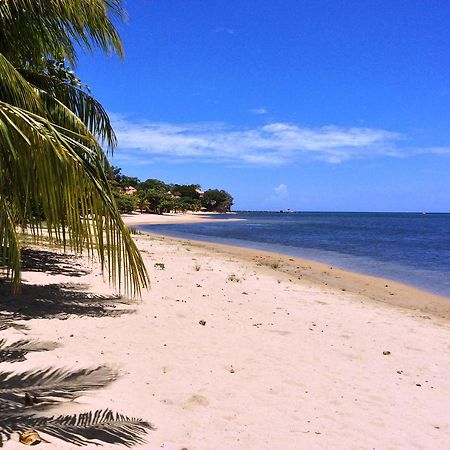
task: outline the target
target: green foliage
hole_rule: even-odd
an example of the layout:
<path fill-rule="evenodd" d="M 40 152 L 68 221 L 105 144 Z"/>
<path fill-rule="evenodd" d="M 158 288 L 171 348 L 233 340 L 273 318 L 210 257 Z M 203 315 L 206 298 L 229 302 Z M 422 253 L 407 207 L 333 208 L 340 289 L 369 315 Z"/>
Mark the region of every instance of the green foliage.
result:
<path fill-rule="evenodd" d="M 226 212 L 230 210 L 233 200 L 230 194 L 225 191 L 216 189 L 208 191 L 207 200 L 206 202 L 198 184 L 183 185 L 177 184 L 167 184 L 162 181 L 155 179 L 148 179 L 142 182 L 138 178 L 125 176 L 118 167 L 110 166 L 108 173 L 108 177 L 113 188 L 114 195 L 119 208 L 121 212 L 131 212 L 130 208 L 144 212 L 159 214 L 174 212 L 197 211 L 204 209 L 212 211 Z M 137 190 L 133 195 L 125 194 L 125 189 L 130 186 Z"/>
<path fill-rule="evenodd" d="M 117 53 L 122 57 L 123 51 L 121 41 L 113 23 L 113 18 L 124 18 L 125 14 L 121 0 L 4 0 L 0 2 L 0 31 L 1 53 L 17 67 L 29 67 L 41 69 L 45 66 L 45 59 L 49 56 L 54 59 L 66 58 L 72 65 L 77 60 L 76 46 L 92 51 L 97 47 L 109 54 Z"/>
<path fill-rule="evenodd" d="M 202 204 L 206 209 L 208 211 L 229 212 L 233 203 L 233 197 L 227 192 L 223 190 L 214 189 L 210 189 L 205 192 L 202 199 Z"/>
<path fill-rule="evenodd" d="M 134 195 L 129 195 L 119 191 L 118 192 L 114 191 L 114 195 L 117 207 L 121 213 L 131 213 L 137 209 L 138 205 L 138 198 Z"/>
<path fill-rule="evenodd" d="M 143 190 L 153 189 L 156 190 L 163 192 L 167 192 L 170 190 L 170 186 L 163 182 L 159 180 L 155 179 L 147 179 L 146 181 L 139 183 L 139 188 Z"/>
<path fill-rule="evenodd" d="M 197 190 L 200 190 L 200 185 L 197 184 L 185 185 L 174 184 L 170 186 L 170 187 L 173 194 L 178 196 L 182 198 L 191 199 L 199 199 L 200 197 L 199 192 L 198 194 Z"/>
<path fill-rule="evenodd" d="M 121 168 L 114 166 L 109 166 L 107 173 L 108 179 L 112 182 L 114 186 L 119 187 L 123 189 L 129 186 L 136 188 L 140 182 L 137 177 L 129 177 L 121 173 Z"/>
<path fill-rule="evenodd" d="M 86 248 L 91 256 L 95 251 L 103 268 L 108 270 L 111 281 L 132 295 L 148 284 L 148 277 L 142 258 L 120 216 L 106 175 L 109 165 L 99 141 L 113 148 L 116 141 L 108 116 L 103 108 L 89 93 L 64 60 L 72 67 L 76 59 L 76 48 L 92 50 L 98 48 L 108 53 L 122 54 L 122 46 L 112 21 L 112 16 L 123 17 L 124 13 L 120 0 L 5 0 L 0 3 L 0 267 L 6 267 L 6 275 L 17 283 L 20 281 L 21 243 L 17 228 L 28 229 L 38 241 L 42 239 L 44 229 L 48 232 L 50 242 L 67 246 L 79 253 Z"/>

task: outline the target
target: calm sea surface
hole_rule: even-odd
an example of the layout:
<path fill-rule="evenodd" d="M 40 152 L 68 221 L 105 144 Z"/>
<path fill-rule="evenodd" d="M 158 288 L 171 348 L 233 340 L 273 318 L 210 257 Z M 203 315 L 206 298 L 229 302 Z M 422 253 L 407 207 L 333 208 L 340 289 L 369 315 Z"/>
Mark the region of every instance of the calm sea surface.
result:
<path fill-rule="evenodd" d="M 140 225 L 139 229 L 178 237 L 230 244 L 245 247 L 260 249 L 316 260 L 354 271 L 383 277 L 407 283 L 450 298 L 450 214 L 376 213 L 288 213 L 244 212 L 231 215 L 215 215 L 210 217 L 217 219 L 246 219 L 241 221 L 162 225 Z"/>

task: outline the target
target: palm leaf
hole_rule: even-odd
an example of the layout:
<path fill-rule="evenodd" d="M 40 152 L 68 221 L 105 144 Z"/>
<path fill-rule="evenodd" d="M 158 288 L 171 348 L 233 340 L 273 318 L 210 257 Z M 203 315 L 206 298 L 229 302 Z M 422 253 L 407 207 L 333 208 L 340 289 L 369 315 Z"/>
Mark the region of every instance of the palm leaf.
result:
<path fill-rule="evenodd" d="M 7 275 L 18 284 L 20 269 L 20 246 L 15 227 L 28 228 L 38 241 L 46 229 L 51 242 L 66 245 L 78 252 L 87 249 L 91 257 L 96 252 L 102 268 L 108 270 L 109 280 L 117 287 L 132 295 L 140 294 L 140 288 L 148 286 L 148 275 L 138 250 L 119 214 L 105 172 L 109 163 L 95 136 L 113 146 L 116 140 L 107 115 L 99 103 L 80 89 L 39 75 L 45 67 L 47 58 L 59 59 L 66 57 L 74 64 L 76 46 L 91 50 L 96 46 L 107 52 L 122 53 L 121 43 L 112 20 L 112 16 L 123 18 L 124 14 L 120 0 L 2 0 L 0 4 L 0 161 L 0 266 L 6 267 Z M 26 80 L 13 66 L 20 67 L 34 83 Z M 45 226 L 40 222 L 43 215 L 46 220 Z"/>
<path fill-rule="evenodd" d="M 0 53 L 0 99 L 16 105 L 16 106 L 23 107 L 35 112 L 39 111 L 40 107 L 40 100 L 33 86 L 24 78 L 4 56 L 4 55 Z"/>
<path fill-rule="evenodd" d="M 20 245 L 16 227 L 16 222 L 13 217 L 12 206 L 6 199 L 1 196 L 1 190 L 0 192 L 0 267 L 6 267 L 6 273 L 7 277 L 11 276 L 16 285 L 20 279 Z"/>
<path fill-rule="evenodd" d="M 72 131 L 53 124 L 41 116 L 0 101 L 0 171 L 8 175 L 0 179 L 0 198 L 7 194 L 10 198 L 2 200 L 15 206 L 16 223 L 24 227 L 29 226 L 35 236 L 41 235 L 42 225 L 40 219 L 33 216 L 32 205 L 39 204 L 46 219 L 46 226 L 51 240 L 58 243 L 68 244 L 76 251 L 96 249 L 102 268 L 107 268 L 111 281 L 120 288 L 124 285 L 125 291 L 134 295 L 139 292 L 140 286 L 147 287 L 148 276 L 140 255 L 128 230 L 122 221 L 105 174 L 106 157 L 91 135 L 82 134 L 84 129 Z M 20 267 L 16 264 L 10 266 L 16 278 Z M 20 157 L 14 156 L 18 148 L 22 152 Z"/>
<path fill-rule="evenodd" d="M 51 112 L 56 106 L 52 100 L 56 100 L 62 104 L 75 114 L 84 124 L 91 133 L 107 144 L 110 148 L 114 148 L 117 144 L 117 140 L 108 115 L 102 105 L 90 95 L 77 86 L 62 81 L 55 77 L 42 72 L 33 71 L 28 69 L 23 69 L 18 71 L 27 81 L 40 90 L 47 94 L 46 99 L 48 104 L 48 108 Z"/>
<path fill-rule="evenodd" d="M 21 66 L 26 62 L 33 67 L 39 67 L 42 63 L 42 56 L 67 57 L 73 64 L 76 60 L 75 45 L 90 50 L 97 47 L 109 54 L 116 53 L 123 56 L 123 50 L 121 42 L 112 20 L 113 16 L 124 19 L 125 15 L 120 0 L 2 0 L 0 4 L 0 50 L 15 66 Z"/>

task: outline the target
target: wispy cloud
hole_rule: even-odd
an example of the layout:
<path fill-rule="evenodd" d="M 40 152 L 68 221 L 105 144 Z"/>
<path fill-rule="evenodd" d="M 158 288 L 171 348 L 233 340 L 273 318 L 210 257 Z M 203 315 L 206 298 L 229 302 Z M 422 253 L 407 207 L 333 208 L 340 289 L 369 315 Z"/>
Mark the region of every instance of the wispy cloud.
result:
<path fill-rule="evenodd" d="M 231 35 L 235 33 L 235 30 L 231 28 L 225 27 L 217 27 L 212 31 L 215 33 L 223 33 Z"/>
<path fill-rule="evenodd" d="M 213 162 L 220 161 L 235 164 L 257 166 L 291 165 L 301 160 L 311 159 L 334 163 L 340 163 L 348 160 L 384 156 L 401 157 L 406 153 L 400 145 L 404 138 L 401 134 L 380 129 L 367 128 L 327 126 L 315 128 L 288 123 L 276 122 L 253 128 L 236 128 L 225 124 L 217 123 L 176 124 L 155 122 L 133 121 L 118 115 L 112 115 L 113 124 L 119 140 L 119 149 L 116 154 L 119 159 L 132 159 L 142 161 L 147 159 L 151 162 L 162 159 L 172 162 L 186 162 L 194 159 L 201 162 Z M 434 153 L 447 153 L 447 148 L 436 148 Z"/>
<path fill-rule="evenodd" d="M 267 114 L 268 112 L 268 110 L 266 108 L 262 107 L 256 107 L 258 108 L 253 108 L 249 111 L 255 114 L 262 115 Z"/>
<path fill-rule="evenodd" d="M 427 153 L 429 153 L 441 155 L 450 155 L 450 147 L 430 147 L 428 148 L 427 149 Z"/>

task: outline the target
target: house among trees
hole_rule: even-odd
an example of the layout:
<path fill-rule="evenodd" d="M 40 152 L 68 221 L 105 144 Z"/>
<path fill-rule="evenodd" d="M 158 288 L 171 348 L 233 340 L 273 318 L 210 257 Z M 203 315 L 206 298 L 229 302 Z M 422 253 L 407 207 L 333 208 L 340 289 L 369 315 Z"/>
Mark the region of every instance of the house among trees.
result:
<path fill-rule="evenodd" d="M 137 192 L 137 189 L 135 187 L 131 186 L 128 186 L 124 188 L 124 193 L 128 195 L 132 195 Z"/>
<path fill-rule="evenodd" d="M 121 173 L 121 169 L 117 167 L 111 166 L 108 174 L 109 180 L 118 209 L 122 213 L 129 213 L 136 210 L 159 214 L 170 212 L 197 211 L 224 212 L 229 212 L 233 202 L 233 197 L 226 191 L 215 189 L 202 190 L 199 184 L 191 184 L 187 185 L 179 184 L 168 184 L 160 180 L 154 179 L 148 179 L 142 182 L 138 178 L 127 176 Z"/>

